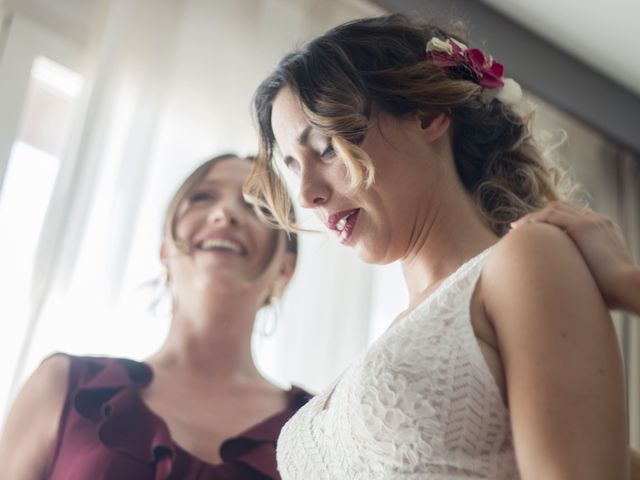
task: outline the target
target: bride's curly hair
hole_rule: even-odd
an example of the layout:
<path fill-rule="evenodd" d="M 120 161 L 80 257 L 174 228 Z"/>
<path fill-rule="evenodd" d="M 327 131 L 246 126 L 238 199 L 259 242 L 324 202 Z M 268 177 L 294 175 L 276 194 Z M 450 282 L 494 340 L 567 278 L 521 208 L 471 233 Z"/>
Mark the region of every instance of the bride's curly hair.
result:
<path fill-rule="evenodd" d="M 401 116 L 428 109 L 446 113 L 451 119 L 450 135 L 456 169 L 462 182 L 491 228 L 498 235 L 506 234 L 512 221 L 563 196 L 572 188 L 564 171 L 548 160 L 534 140 L 531 129 L 532 115 L 524 117 L 497 99 L 488 102 L 482 98 L 482 87 L 470 79 L 454 75 L 425 57 L 425 46 L 430 39 L 461 38 L 431 25 L 417 23 L 402 15 L 393 15 L 357 20 L 340 25 L 284 57 L 272 73 L 261 83 L 254 97 L 254 108 L 260 136 L 260 149 L 251 175 L 245 186 L 245 195 L 262 210 L 266 220 L 290 230 L 297 228 L 289 220 L 291 201 L 285 184 L 278 174 L 274 159 L 275 141 L 271 120 L 274 98 L 286 86 L 296 95 L 309 122 L 330 138 L 338 155 L 345 162 L 352 188 L 367 187 L 374 183 L 375 171 L 369 156 L 359 147 L 377 111 Z"/>

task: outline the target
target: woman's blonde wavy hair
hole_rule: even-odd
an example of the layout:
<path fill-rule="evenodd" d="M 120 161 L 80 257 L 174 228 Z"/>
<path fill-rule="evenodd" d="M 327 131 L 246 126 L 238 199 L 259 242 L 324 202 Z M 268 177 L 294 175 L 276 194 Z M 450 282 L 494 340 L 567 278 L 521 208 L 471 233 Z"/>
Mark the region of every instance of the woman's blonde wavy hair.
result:
<path fill-rule="evenodd" d="M 259 87 L 254 98 L 254 109 L 260 136 L 259 152 L 244 191 L 247 198 L 259 207 L 266 221 L 291 231 L 298 227 L 289 220 L 292 203 L 285 184 L 279 175 L 274 156 L 276 144 L 271 123 L 273 103 L 278 93 L 285 87 L 290 88 L 299 100 L 304 114 L 311 125 L 330 138 L 338 156 L 345 162 L 352 188 L 368 187 L 375 181 L 375 171 L 370 158 L 359 146 L 364 138 L 376 112 L 380 111 L 399 116 L 427 110 L 445 112 L 451 119 L 450 135 L 455 163 L 460 179 L 493 231 L 500 236 L 507 232 L 512 221 L 564 196 L 572 187 L 565 172 L 548 160 L 534 140 L 531 129 L 532 115 L 523 117 L 497 99 L 488 103 L 481 98 L 482 88 L 462 71 L 446 70 L 425 58 L 425 46 L 431 38 L 460 38 L 431 25 L 419 24 L 399 14 L 358 20 L 338 26 L 285 57 Z"/>
<path fill-rule="evenodd" d="M 162 229 L 162 234 L 163 240 L 168 241 L 174 244 L 178 250 L 184 253 L 188 253 L 189 247 L 181 240 L 177 238 L 176 231 L 176 225 L 180 208 L 184 201 L 188 200 L 189 195 L 197 185 L 205 179 L 210 171 L 214 166 L 222 161 L 230 159 L 241 159 L 252 163 L 256 161 L 254 156 L 243 157 L 234 153 L 224 153 L 209 159 L 197 167 L 180 185 L 169 202 L 165 214 Z M 287 233 L 285 243 L 286 250 L 297 255 L 298 251 L 298 246 L 297 235 L 294 233 Z M 295 214 L 293 210 L 289 210 L 287 220 L 288 224 L 295 224 Z"/>

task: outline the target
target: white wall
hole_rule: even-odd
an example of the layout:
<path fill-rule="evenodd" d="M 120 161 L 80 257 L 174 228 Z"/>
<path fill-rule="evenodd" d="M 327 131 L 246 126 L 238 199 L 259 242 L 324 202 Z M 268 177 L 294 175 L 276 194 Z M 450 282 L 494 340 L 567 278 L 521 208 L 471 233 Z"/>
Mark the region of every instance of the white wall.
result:
<path fill-rule="evenodd" d="M 65 185 L 61 183 L 48 232 L 58 232 L 48 244 L 58 247 L 41 250 L 40 260 L 54 259 L 48 291 L 24 372 L 29 373 L 47 353 L 57 350 L 144 358 L 158 346 L 166 330 L 166 320 L 155 318 L 146 311 L 139 285 L 157 275 L 160 225 L 166 203 L 180 180 L 196 165 L 213 154 L 230 150 L 243 154 L 255 152 L 256 140 L 250 113 L 250 99 L 257 85 L 285 52 L 337 23 L 378 12 L 365 3 L 340 1 L 250 0 L 233 1 L 177 0 L 159 5 L 152 0 L 111 0 L 102 14 L 94 18 L 85 47 L 89 89 L 84 120 L 79 122 L 76 161 Z M 297 382 L 317 391 L 327 385 L 368 342 L 371 267 L 361 264 L 351 253 L 320 234 L 302 239 L 300 267 L 286 297 L 280 329 L 273 338 L 259 342 L 257 355 L 266 372 L 282 383 Z"/>

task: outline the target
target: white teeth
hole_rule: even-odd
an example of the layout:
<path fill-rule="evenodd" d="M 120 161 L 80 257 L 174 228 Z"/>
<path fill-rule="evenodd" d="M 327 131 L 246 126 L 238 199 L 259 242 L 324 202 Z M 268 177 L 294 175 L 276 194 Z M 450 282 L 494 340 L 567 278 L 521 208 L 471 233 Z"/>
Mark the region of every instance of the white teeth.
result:
<path fill-rule="evenodd" d="M 342 232 L 346 225 L 349 219 L 356 211 L 355 210 L 350 213 L 344 217 L 339 220 L 336 224 L 336 229 L 341 232 Z"/>
<path fill-rule="evenodd" d="M 230 240 L 219 238 L 213 238 L 211 239 L 207 239 L 200 243 L 200 248 L 206 250 L 211 250 L 215 249 L 228 250 L 242 255 L 243 251 L 242 246 L 235 242 Z"/>

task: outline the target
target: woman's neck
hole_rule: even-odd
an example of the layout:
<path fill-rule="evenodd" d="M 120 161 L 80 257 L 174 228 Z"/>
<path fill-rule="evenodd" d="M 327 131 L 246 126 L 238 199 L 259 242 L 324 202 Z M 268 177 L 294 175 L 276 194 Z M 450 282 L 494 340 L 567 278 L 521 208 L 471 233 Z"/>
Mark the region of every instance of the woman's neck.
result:
<path fill-rule="evenodd" d="M 443 203 L 421 227 L 415 241 L 402 261 L 403 272 L 409 292 L 410 306 L 415 306 L 426 297 L 447 277 L 466 261 L 498 241 L 499 239 L 481 219 L 472 201 L 466 195 L 455 198 L 452 194 L 448 203 Z"/>
<path fill-rule="evenodd" d="M 262 379 L 254 363 L 251 350 L 251 341 L 256 309 L 252 302 L 253 298 L 238 297 L 234 299 L 225 293 L 225 298 L 216 298 L 216 293 L 206 294 L 200 292 L 192 298 L 176 302 L 168 336 L 159 351 L 147 361 L 155 367 L 188 370 L 190 374 L 199 375 L 223 381 L 243 383 Z"/>

